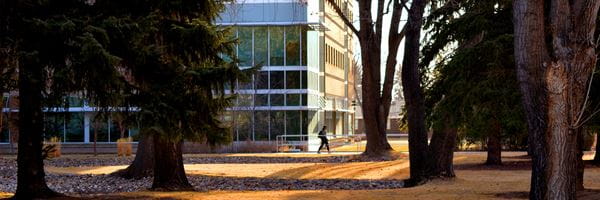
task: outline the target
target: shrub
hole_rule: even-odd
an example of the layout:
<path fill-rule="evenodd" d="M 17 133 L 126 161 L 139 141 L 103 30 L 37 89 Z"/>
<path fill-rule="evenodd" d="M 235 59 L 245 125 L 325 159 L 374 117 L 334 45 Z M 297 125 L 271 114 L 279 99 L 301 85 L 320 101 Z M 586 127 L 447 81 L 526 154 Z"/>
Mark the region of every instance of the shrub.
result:
<path fill-rule="evenodd" d="M 132 154 L 132 139 L 129 137 L 125 138 L 121 138 L 117 140 L 117 152 L 118 156 L 131 156 Z"/>

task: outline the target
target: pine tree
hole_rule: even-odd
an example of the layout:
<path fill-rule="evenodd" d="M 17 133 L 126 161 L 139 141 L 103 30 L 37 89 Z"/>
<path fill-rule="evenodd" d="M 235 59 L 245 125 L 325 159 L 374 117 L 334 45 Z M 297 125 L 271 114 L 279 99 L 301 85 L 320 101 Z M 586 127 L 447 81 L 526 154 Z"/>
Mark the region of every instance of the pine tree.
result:
<path fill-rule="evenodd" d="M 110 49 L 122 59 L 122 69 L 131 76 L 128 82 L 136 91 L 129 94 L 126 101 L 140 110 L 136 114 L 142 126 L 140 132 L 148 137 L 152 137 L 152 141 L 141 140 L 144 146 L 151 142 L 154 155 L 154 181 L 152 189 L 159 190 L 193 190 L 187 179 L 183 166 L 182 149 L 184 140 L 203 142 L 213 145 L 231 142 L 231 137 L 227 127 L 223 126 L 218 117 L 230 103 L 231 97 L 225 95 L 225 84 L 233 82 L 242 75 L 235 64 L 222 58 L 233 57 L 233 47 L 235 41 L 231 39 L 228 29 L 212 25 L 222 7 L 222 2 L 212 1 L 191 2 L 183 1 L 119 2 L 121 1 L 97 2 L 98 10 L 114 10 L 106 13 L 113 16 L 105 20 L 102 27 L 109 31 L 110 40 L 115 44 Z"/>

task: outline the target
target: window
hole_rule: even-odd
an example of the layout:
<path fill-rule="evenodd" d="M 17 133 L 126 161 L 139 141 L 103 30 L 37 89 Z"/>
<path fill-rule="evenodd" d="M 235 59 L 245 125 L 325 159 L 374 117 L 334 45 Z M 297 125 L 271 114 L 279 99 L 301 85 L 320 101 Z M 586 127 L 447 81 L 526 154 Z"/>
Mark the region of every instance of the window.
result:
<path fill-rule="evenodd" d="M 303 106 L 307 106 L 308 97 L 307 94 L 302 94 L 301 105 Z"/>
<path fill-rule="evenodd" d="M 275 138 L 278 135 L 284 135 L 285 133 L 285 111 L 271 111 L 270 113 L 271 127 L 270 134 L 271 132 L 271 138 Z"/>
<path fill-rule="evenodd" d="M 254 140 L 259 141 L 268 141 L 269 139 L 269 111 L 256 111 L 255 114 L 255 127 L 254 136 L 255 134 Z"/>
<path fill-rule="evenodd" d="M 254 30 L 254 60 L 255 60 L 254 64 L 257 65 L 268 65 L 268 28 L 266 27 L 256 27 Z"/>
<path fill-rule="evenodd" d="M 284 89 L 285 82 L 284 77 L 284 72 L 282 71 L 271 71 L 270 82 L 271 89 Z"/>
<path fill-rule="evenodd" d="M 260 71 L 255 82 L 256 84 L 256 89 L 268 89 L 269 87 L 269 72 L 267 71 Z"/>
<path fill-rule="evenodd" d="M 291 26 L 286 28 L 286 46 L 285 44 L 286 52 L 286 65 L 289 66 L 296 66 L 300 64 L 300 34 L 299 27 L 297 26 Z"/>
<path fill-rule="evenodd" d="M 284 64 L 284 28 L 282 27 L 271 27 L 269 28 L 270 36 L 270 65 L 273 66 L 283 66 Z"/>
<path fill-rule="evenodd" d="M 300 94 L 287 94 L 286 99 L 286 105 L 289 106 L 300 106 Z"/>
<path fill-rule="evenodd" d="M 65 142 L 83 142 L 84 140 L 84 113 L 78 113 L 68 112 L 65 117 L 66 125 L 65 138 Z"/>
<path fill-rule="evenodd" d="M 252 117 L 252 113 L 248 111 L 237 111 L 235 112 L 234 112 L 237 118 L 236 119 L 237 131 L 238 141 L 243 141 L 252 140 L 252 122 L 253 124 Z"/>
<path fill-rule="evenodd" d="M 1 115 L 3 115 L 1 123 L 2 123 L 2 128 L 0 131 L 0 142 L 3 143 L 8 143 L 9 141 L 9 137 L 10 137 L 9 133 L 8 118 L 8 112 L 0 112 Z"/>
<path fill-rule="evenodd" d="M 239 45 L 238 48 L 238 58 L 240 61 L 240 65 L 243 66 L 251 66 L 253 65 L 252 60 L 252 28 L 250 27 L 239 27 L 238 30 Z"/>
<path fill-rule="evenodd" d="M 300 87 L 300 82 L 301 78 L 300 75 L 300 71 L 286 71 L 286 89 L 299 89 Z"/>
<path fill-rule="evenodd" d="M 258 106 L 267 106 L 269 105 L 268 99 L 269 101 L 268 96 L 268 94 L 256 94 L 255 97 L 255 105 Z"/>
<path fill-rule="evenodd" d="M 307 76 L 307 74 L 308 76 L 307 71 L 303 71 L 299 74 L 301 74 L 301 87 L 299 88 L 303 89 L 307 89 L 307 82 L 308 84 Z"/>
<path fill-rule="evenodd" d="M 271 106 L 282 106 L 286 105 L 284 103 L 284 95 L 282 94 L 271 94 L 270 96 L 270 100 Z"/>
<path fill-rule="evenodd" d="M 109 136 L 108 129 L 108 125 L 107 120 L 98 118 L 99 119 L 94 119 L 94 117 L 92 117 L 90 127 L 90 142 L 94 142 L 94 136 L 97 135 L 96 141 L 99 142 L 108 142 L 108 134 Z"/>
<path fill-rule="evenodd" d="M 286 111 L 286 134 L 289 135 L 296 135 L 300 134 L 300 117 L 300 111 L 296 111 L 298 110 L 294 111 Z"/>
<path fill-rule="evenodd" d="M 238 89 L 253 89 L 252 76 L 251 76 L 247 79 L 249 80 L 240 80 L 238 81 L 239 87 Z"/>
<path fill-rule="evenodd" d="M 60 141 L 64 141 L 64 130 L 65 126 L 64 121 L 64 113 L 45 112 L 47 113 L 44 113 L 44 139 L 47 140 L 51 139 L 52 137 L 56 137 L 60 138 Z"/>
<path fill-rule="evenodd" d="M 303 26 L 305 27 L 302 27 L 301 36 L 301 53 L 302 61 L 301 65 L 306 66 L 307 64 L 307 27 Z"/>

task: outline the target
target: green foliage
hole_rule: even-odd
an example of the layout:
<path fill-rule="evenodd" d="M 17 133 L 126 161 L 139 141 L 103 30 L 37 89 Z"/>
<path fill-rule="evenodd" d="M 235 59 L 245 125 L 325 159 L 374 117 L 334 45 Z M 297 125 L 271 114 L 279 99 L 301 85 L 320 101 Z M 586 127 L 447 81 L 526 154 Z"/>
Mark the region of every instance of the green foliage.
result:
<path fill-rule="evenodd" d="M 228 29 L 214 25 L 214 21 L 223 7 L 223 1 L 210 0 L 202 1 L 169 0 L 153 1 L 138 0 L 128 1 L 113 0 L 99 1 L 75 0 L 25 1 L 2 1 L 0 17 L 2 34 L 0 40 L 3 46 L 16 53 L 12 57 L 19 61 L 19 67 L 31 67 L 44 72 L 38 77 L 25 77 L 44 82 L 44 99 L 46 107 L 68 107 L 69 103 L 64 96 L 74 95 L 85 98 L 91 104 L 105 112 L 118 111 L 138 120 L 143 124 L 141 132 L 154 133 L 165 139 L 187 139 L 205 141 L 211 144 L 227 143 L 231 140 L 226 127 L 217 118 L 230 103 L 232 97 L 227 97 L 224 92 L 226 83 L 231 83 L 243 75 L 237 68 L 234 52 L 235 40 Z M 223 57 L 231 58 L 224 61 Z"/>
<path fill-rule="evenodd" d="M 447 119 L 451 119 L 454 127 L 459 128 L 460 135 L 471 142 L 480 141 L 486 138 L 488 132 L 500 130 L 504 144 L 516 148 L 521 148 L 526 142 L 526 132 L 515 69 L 513 54 L 512 17 L 510 1 L 485 0 L 487 1 L 460 1 L 453 4 L 449 4 L 434 11 L 427 21 L 426 26 L 430 31 L 431 41 L 424 48 L 422 59 L 423 66 L 430 65 L 434 58 L 452 49 L 450 53 L 446 55 L 434 65 L 433 77 L 426 91 L 426 104 L 429 124 L 434 128 L 441 128 L 442 123 Z"/>

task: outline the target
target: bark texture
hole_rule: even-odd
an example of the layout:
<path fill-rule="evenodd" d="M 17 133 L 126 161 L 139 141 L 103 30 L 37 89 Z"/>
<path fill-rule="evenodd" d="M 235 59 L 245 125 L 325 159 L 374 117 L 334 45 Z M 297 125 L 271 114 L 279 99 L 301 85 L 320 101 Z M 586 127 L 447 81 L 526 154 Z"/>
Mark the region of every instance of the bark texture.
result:
<path fill-rule="evenodd" d="M 151 189 L 158 191 L 190 191 L 194 190 L 193 186 L 189 182 L 186 176 L 183 163 L 182 148 L 183 140 L 174 141 L 166 139 L 162 139 L 154 138 L 154 153 L 155 157 L 153 185 Z"/>
<path fill-rule="evenodd" d="M 138 144 L 134 161 L 125 169 L 118 171 L 112 174 L 127 179 L 140 179 L 146 177 L 152 176 L 154 167 L 154 143 L 152 134 L 143 134 Z"/>
<path fill-rule="evenodd" d="M 501 140 L 501 136 L 500 129 L 501 131 L 500 123 L 496 120 L 495 120 L 493 129 L 490 132 L 487 139 L 487 159 L 485 163 L 487 165 L 501 165 L 502 163 L 501 155 L 502 147 Z"/>
<path fill-rule="evenodd" d="M 23 59 L 19 72 L 19 96 L 20 100 L 19 109 L 19 129 L 20 131 L 18 143 L 18 153 L 17 162 L 18 166 L 17 175 L 17 189 L 13 198 L 18 199 L 27 199 L 48 198 L 55 197 L 60 195 L 49 188 L 46 183 L 43 163 L 42 150 L 43 117 L 42 106 L 42 91 L 44 84 L 42 73 L 42 67 L 35 64 L 29 63 L 30 59 Z"/>
<path fill-rule="evenodd" d="M 600 165 L 600 133 L 596 133 L 596 139 L 595 150 L 595 154 L 593 162 L 596 165 Z"/>
<path fill-rule="evenodd" d="M 515 39 L 515 57 L 520 84 L 533 148 L 533 166 L 530 199 L 575 199 L 576 195 L 578 174 L 578 137 L 581 127 L 581 115 L 589 79 L 592 71 L 596 64 L 595 39 L 594 33 L 600 0 L 580 1 L 574 1 L 552 0 L 548 1 L 536 0 L 514 0 Z"/>
<path fill-rule="evenodd" d="M 406 28 L 406 36 L 402 71 L 401 77 L 407 112 L 409 139 L 410 180 L 408 182 L 408 186 L 419 184 L 427 178 L 428 139 L 427 136 L 427 131 L 425 127 L 425 113 L 423 92 L 421 86 L 421 77 L 418 65 L 420 42 L 420 35 L 423 18 L 423 14 L 426 2 L 425 0 L 413 0 L 409 13 Z"/>
<path fill-rule="evenodd" d="M 431 141 L 429 147 L 430 160 L 429 166 L 429 170 L 428 175 L 431 177 L 456 177 L 453 168 L 453 154 L 456 146 L 457 130 L 456 128 L 452 127 L 448 119 L 444 125 L 443 129 L 434 129 Z"/>

